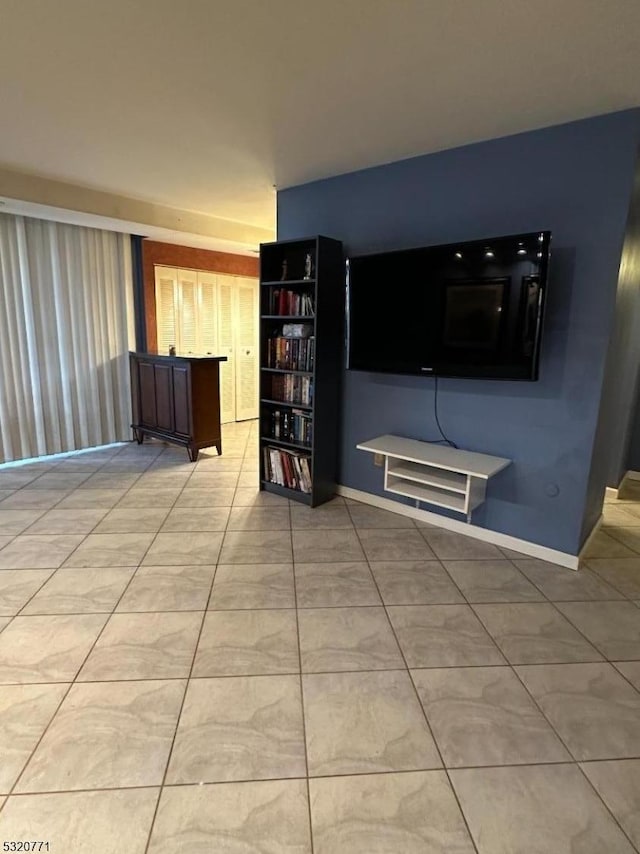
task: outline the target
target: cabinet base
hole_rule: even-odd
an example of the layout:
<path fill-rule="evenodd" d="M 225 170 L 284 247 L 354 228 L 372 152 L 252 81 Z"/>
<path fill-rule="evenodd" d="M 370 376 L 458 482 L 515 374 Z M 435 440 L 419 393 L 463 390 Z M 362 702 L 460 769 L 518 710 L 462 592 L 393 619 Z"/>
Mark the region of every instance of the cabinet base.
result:
<path fill-rule="evenodd" d="M 222 445 L 221 438 L 205 442 L 197 443 L 193 443 L 189 437 L 183 437 L 139 425 L 131 425 L 135 441 L 139 444 L 142 444 L 146 435 L 174 444 L 186 447 L 190 462 L 196 462 L 198 458 L 200 450 L 210 447 L 215 447 L 219 456 L 222 456 Z"/>

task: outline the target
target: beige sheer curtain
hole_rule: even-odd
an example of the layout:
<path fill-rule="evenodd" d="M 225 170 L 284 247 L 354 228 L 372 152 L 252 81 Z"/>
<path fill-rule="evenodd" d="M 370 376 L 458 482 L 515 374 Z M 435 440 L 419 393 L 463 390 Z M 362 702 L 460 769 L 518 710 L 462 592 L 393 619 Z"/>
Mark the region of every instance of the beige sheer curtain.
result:
<path fill-rule="evenodd" d="M 134 340 L 133 300 L 130 239 L 128 235 L 0 213 L 0 462 L 85 448 L 130 438 L 130 400 L 127 353 Z"/>

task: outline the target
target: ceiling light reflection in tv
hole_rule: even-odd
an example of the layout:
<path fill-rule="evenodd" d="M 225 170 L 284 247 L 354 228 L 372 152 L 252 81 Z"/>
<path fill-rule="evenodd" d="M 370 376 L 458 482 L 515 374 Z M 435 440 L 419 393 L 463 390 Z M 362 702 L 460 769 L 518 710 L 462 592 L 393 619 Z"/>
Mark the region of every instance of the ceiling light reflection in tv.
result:
<path fill-rule="evenodd" d="M 448 377 L 534 381 L 538 379 L 538 371 L 551 236 L 549 230 L 488 239 L 351 257 L 347 261 L 348 342 L 348 369 L 362 371 Z"/>

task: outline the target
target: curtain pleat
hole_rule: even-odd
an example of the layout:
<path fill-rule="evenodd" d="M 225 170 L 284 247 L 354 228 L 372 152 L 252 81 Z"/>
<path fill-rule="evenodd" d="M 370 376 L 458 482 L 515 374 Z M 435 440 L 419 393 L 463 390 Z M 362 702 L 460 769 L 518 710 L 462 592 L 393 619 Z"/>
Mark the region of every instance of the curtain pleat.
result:
<path fill-rule="evenodd" d="M 9 215 L 0 213 L 0 462 L 96 446 L 130 438 L 130 394 L 127 352 L 133 345 L 133 293 L 129 235 Z"/>

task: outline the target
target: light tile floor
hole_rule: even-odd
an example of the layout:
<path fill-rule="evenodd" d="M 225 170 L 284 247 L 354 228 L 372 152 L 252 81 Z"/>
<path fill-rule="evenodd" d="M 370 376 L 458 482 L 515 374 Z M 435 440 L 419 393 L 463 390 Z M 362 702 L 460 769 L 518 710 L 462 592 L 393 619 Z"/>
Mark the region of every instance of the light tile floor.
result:
<path fill-rule="evenodd" d="M 0 470 L 0 842 L 42 840 L 64 854 L 161 854 L 247 852 L 306 854 L 624 854 L 640 848 L 640 501 L 606 502 L 603 525 L 580 572 L 574 572 L 341 498 L 315 510 L 257 491 L 257 439 L 253 423 L 224 427 L 224 457 L 206 453 L 192 465 L 183 450 L 153 442 L 94 451 L 47 463 Z"/>

